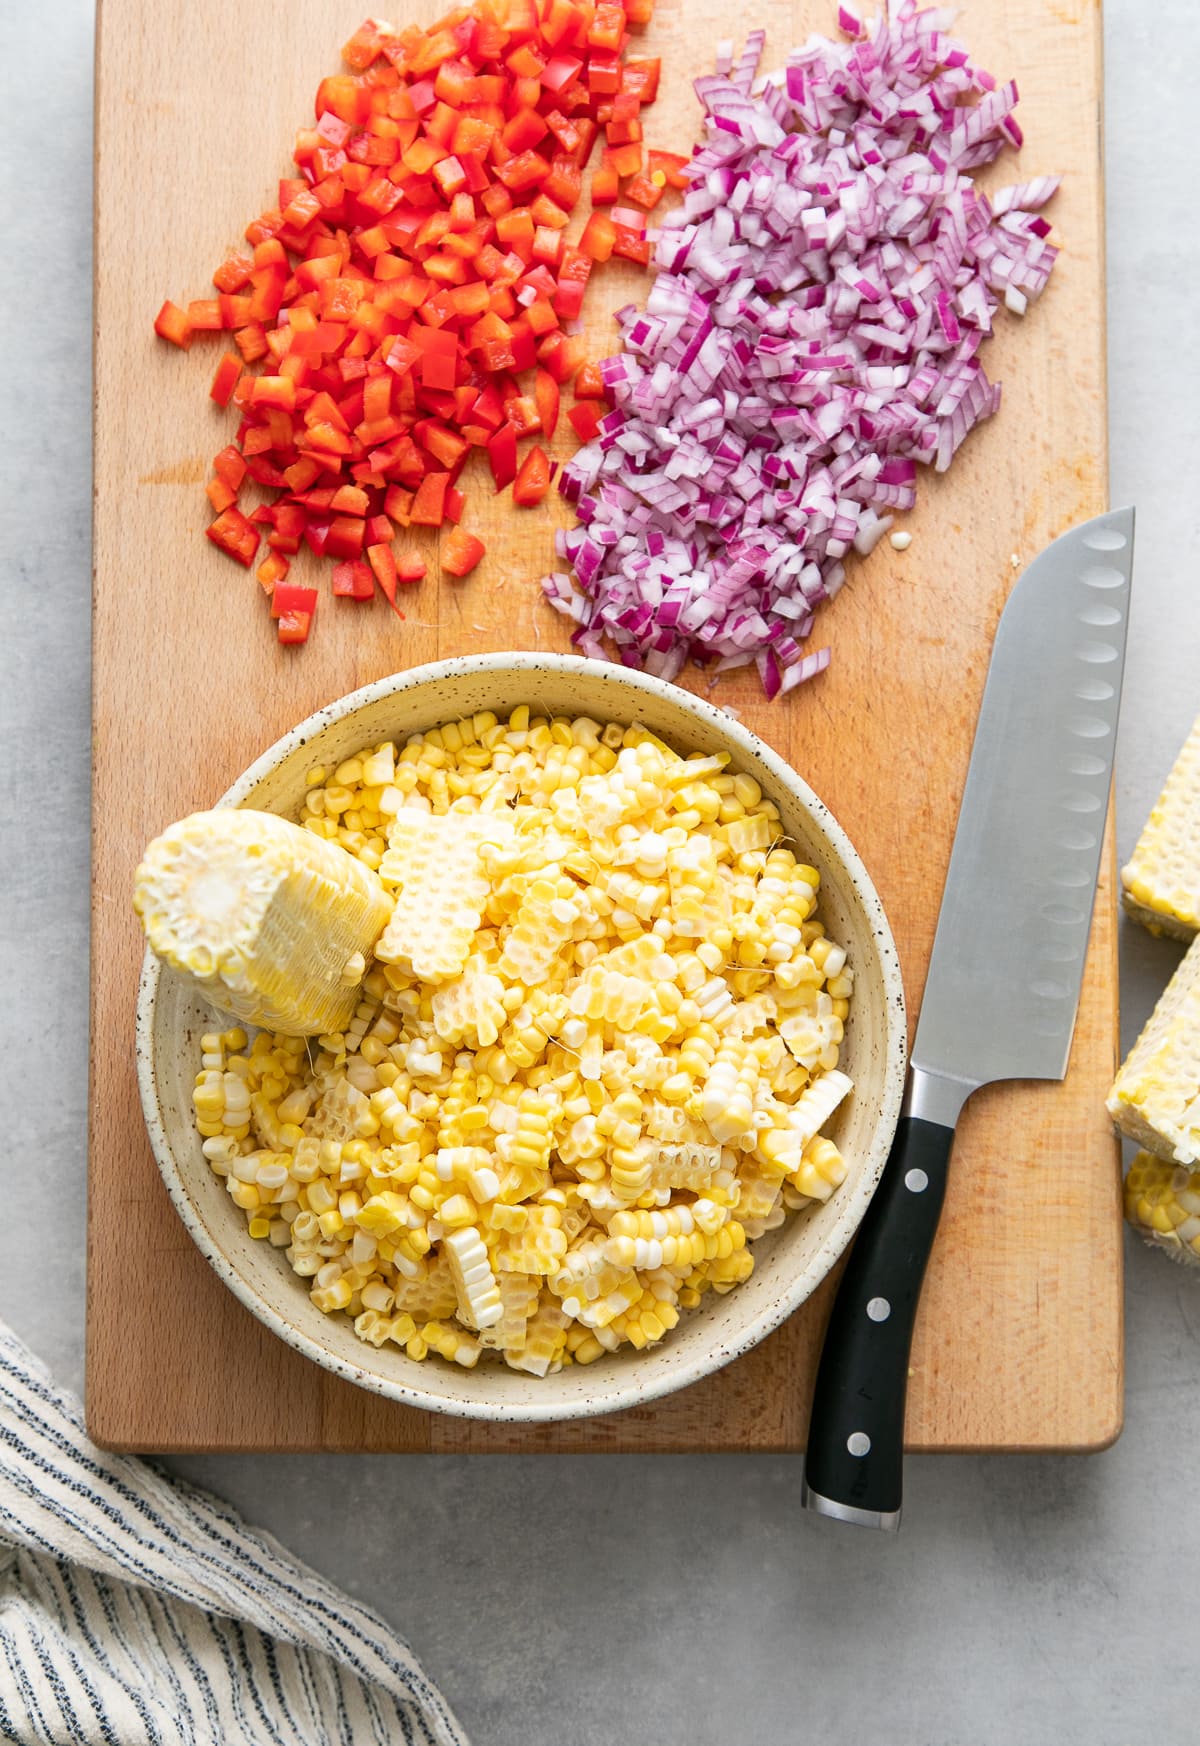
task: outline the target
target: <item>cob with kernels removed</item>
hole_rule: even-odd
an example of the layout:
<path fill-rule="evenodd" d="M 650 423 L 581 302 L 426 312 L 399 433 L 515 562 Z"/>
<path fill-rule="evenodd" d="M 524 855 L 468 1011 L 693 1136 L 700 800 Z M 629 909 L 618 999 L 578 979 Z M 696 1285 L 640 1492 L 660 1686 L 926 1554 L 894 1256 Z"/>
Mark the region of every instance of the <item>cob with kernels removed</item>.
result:
<path fill-rule="evenodd" d="M 1152 1244 L 1163 1249 L 1175 1260 L 1200 1265 L 1200 1171 L 1162 1159 L 1147 1151 L 1140 1151 L 1131 1164 L 1125 1183 L 1125 1207 L 1127 1220 Z"/>
<path fill-rule="evenodd" d="M 1119 1072 L 1106 1106 L 1121 1133 L 1141 1146 L 1174 1163 L 1193 1166 L 1200 1158 L 1200 942 L 1199 938 L 1188 951 Z"/>
<path fill-rule="evenodd" d="M 318 1035 L 337 1031 L 351 1021 L 368 958 L 393 909 L 391 900 L 375 874 L 339 844 L 324 840 L 271 813 L 220 807 L 179 821 L 150 844 L 135 876 L 134 904 L 152 949 L 174 969 L 195 979 L 213 1006 L 244 1021 L 290 1035 Z"/>
<path fill-rule="evenodd" d="M 1124 1185 L 1127 1220 L 1150 1241 L 1181 1261 L 1200 1262 L 1200 1153 L 1200 911 L 1200 721 L 1198 717 L 1121 876 L 1123 905 L 1128 913 L 1154 933 L 1194 940 L 1117 1077 L 1106 1104 L 1119 1131 L 1143 1147 L 1131 1165 Z"/>
<path fill-rule="evenodd" d="M 1168 777 L 1167 782 L 1139 838 L 1130 861 L 1121 871 L 1122 895 L 1125 911 L 1155 933 L 1164 933 L 1190 940 L 1200 929 L 1200 722 L 1198 718 Z"/>

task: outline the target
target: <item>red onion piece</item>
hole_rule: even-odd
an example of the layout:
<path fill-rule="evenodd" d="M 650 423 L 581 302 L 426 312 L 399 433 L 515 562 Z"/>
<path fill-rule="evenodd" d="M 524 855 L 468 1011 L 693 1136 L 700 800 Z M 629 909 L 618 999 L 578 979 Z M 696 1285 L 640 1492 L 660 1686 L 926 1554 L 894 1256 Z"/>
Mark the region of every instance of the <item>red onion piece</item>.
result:
<path fill-rule="evenodd" d="M 1000 404 L 977 356 L 999 303 L 1020 314 L 1043 290 L 1056 256 L 1042 212 L 1059 179 L 1038 176 L 987 199 L 969 173 L 1019 141 L 1016 83 L 997 83 L 947 33 L 953 13 L 890 0 L 886 14 L 866 23 L 844 5 L 837 16 L 847 44 L 812 37 L 776 72 L 757 79 L 764 33 L 752 31 L 741 54 L 719 44 L 716 72 L 694 84 L 705 113 L 705 141 L 694 152 L 683 202 L 653 233 L 658 274 L 642 310 L 630 305 L 616 315 L 626 349 L 600 366 L 614 408 L 566 469 L 559 489 L 577 508 L 580 526 L 557 535 L 557 552 L 574 567 L 543 582 L 552 605 L 575 621 L 574 639 L 588 654 L 604 655 L 606 637 L 620 660 L 673 679 L 689 657 L 720 670 L 755 662 L 768 696 L 782 695 L 828 665 L 829 651 L 803 652 L 816 609 L 842 586 L 847 551 L 867 553 L 914 498 L 917 464 L 945 470 L 970 429 Z"/>

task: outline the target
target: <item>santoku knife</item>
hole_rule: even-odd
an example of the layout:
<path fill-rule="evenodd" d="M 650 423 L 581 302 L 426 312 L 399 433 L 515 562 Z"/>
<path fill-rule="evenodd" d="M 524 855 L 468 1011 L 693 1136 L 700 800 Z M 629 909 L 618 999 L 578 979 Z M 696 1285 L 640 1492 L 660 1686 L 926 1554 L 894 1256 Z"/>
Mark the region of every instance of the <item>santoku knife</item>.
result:
<path fill-rule="evenodd" d="M 1042 552 L 1019 579 L 999 619 L 910 1061 L 906 1096 L 893 1148 L 857 1236 L 831 1315 L 817 1376 L 805 1464 L 804 1502 L 809 1508 L 842 1520 L 889 1530 L 900 1525 L 905 1397 L 911 1340 L 920 1288 L 938 1224 L 955 1127 L 963 1105 L 975 1088 L 1001 1079 L 1063 1079 L 1072 1040 L 1101 854 L 1122 682 L 1135 515 L 1129 507 L 1075 526 Z"/>

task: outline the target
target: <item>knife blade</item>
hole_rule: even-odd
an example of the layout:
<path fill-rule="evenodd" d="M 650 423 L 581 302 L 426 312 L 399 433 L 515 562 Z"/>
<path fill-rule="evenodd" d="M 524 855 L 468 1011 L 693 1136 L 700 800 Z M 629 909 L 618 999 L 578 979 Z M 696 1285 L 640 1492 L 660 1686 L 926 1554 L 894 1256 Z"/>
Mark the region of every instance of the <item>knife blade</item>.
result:
<path fill-rule="evenodd" d="M 980 1086 L 1002 1079 L 1062 1079 L 1066 1073 L 1086 953 L 1110 789 L 1124 662 L 1135 512 L 1126 507 L 1071 528 L 1036 557 L 1013 588 L 996 631 L 910 1062 L 906 1095 L 893 1147 L 858 1234 L 830 1316 L 817 1375 L 805 1463 L 803 1498 L 806 1508 L 853 1523 L 894 1531 L 901 1519 L 904 1410 L 910 1347 L 920 1290 L 940 1215 L 956 1123 L 966 1099 Z"/>

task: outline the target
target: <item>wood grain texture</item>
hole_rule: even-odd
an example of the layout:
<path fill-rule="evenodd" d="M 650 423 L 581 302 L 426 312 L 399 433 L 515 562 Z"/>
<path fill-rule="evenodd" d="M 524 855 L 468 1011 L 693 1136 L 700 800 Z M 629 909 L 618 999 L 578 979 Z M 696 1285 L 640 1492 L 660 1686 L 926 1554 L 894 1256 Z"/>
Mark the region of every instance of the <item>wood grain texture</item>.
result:
<path fill-rule="evenodd" d="M 87 1405 L 90 1432 L 105 1446 L 165 1450 L 784 1450 L 802 1447 L 813 1364 L 831 1285 L 757 1350 L 699 1386 L 639 1411 L 571 1426 L 478 1425 L 403 1408 L 339 1382 L 285 1347 L 240 1307 L 194 1250 L 162 1187 L 143 1131 L 134 1073 L 133 1030 L 140 938 L 130 907 L 131 876 L 143 844 L 174 817 L 210 803 L 267 744 L 317 706 L 376 677 L 447 654 L 567 644 L 536 586 L 562 506 L 520 513 L 473 475 L 467 523 L 489 542 L 488 559 L 466 584 L 439 583 L 429 534 L 430 579 L 409 594 L 408 620 L 324 597 L 310 648 L 281 651 L 253 580 L 205 543 L 202 480 L 233 425 L 206 397 L 217 349 L 201 340 L 185 355 L 155 341 L 150 322 L 164 296 L 205 295 L 209 273 L 286 172 L 288 143 L 364 8 L 353 0 L 265 0 L 248 10 L 229 0 L 149 10 L 131 0 L 104 0 L 99 25 L 95 380 L 94 849 Z M 1025 173 L 1064 172 L 1052 219 L 1064 249 L 1047 295 L 1023 323 L 1005 318 L 984 359 L 1005 390 L 1001 415 L 972 435 L 946 479 L 922 478 L 910 551 L 899 557 L 884 543 L 818 620 L 818 639 L 833 645 L 832 669 L 781 706 L 764 705 L 752 680 L 724 682 L 718 694 L 797 767 L 843 822 L 876 881 L 894 928 L 916 1017 L 993 632 L 1017 570 L 1065 527 L 1106 507 L 1099 8 L 1083 1 L 981 0 L 962 21 L 973 51 L 996 75 L 1020 81 Z M 1118 1154 L 1102 1106 L 1116 1057 L 1114 855 L 1109 834 L 1069 1075 L 1064 1084 L 990 1087 L 967 1106 L 916 1334 L 907 1424 L 910 1447 L 923 1450 L 1097 1448 L 1118 1434 L 1123 1404 Z M 835 8 L 824 0 L 763 0 L 750 19 L 730 0 L 661 0 L 643 51 L 664 55 L 663 95 L 648 116 L 649 143 L 681 150 L 697 129 L 691 78 L 709 67 L 715 40 L 762 21 L 772 64 L 812 29 L 831 30 Z M 638 290 L 638 274 L 609 267 L 594 286 L 587 311 L 593 356 L 613 350 L 610 312 Z"/>

